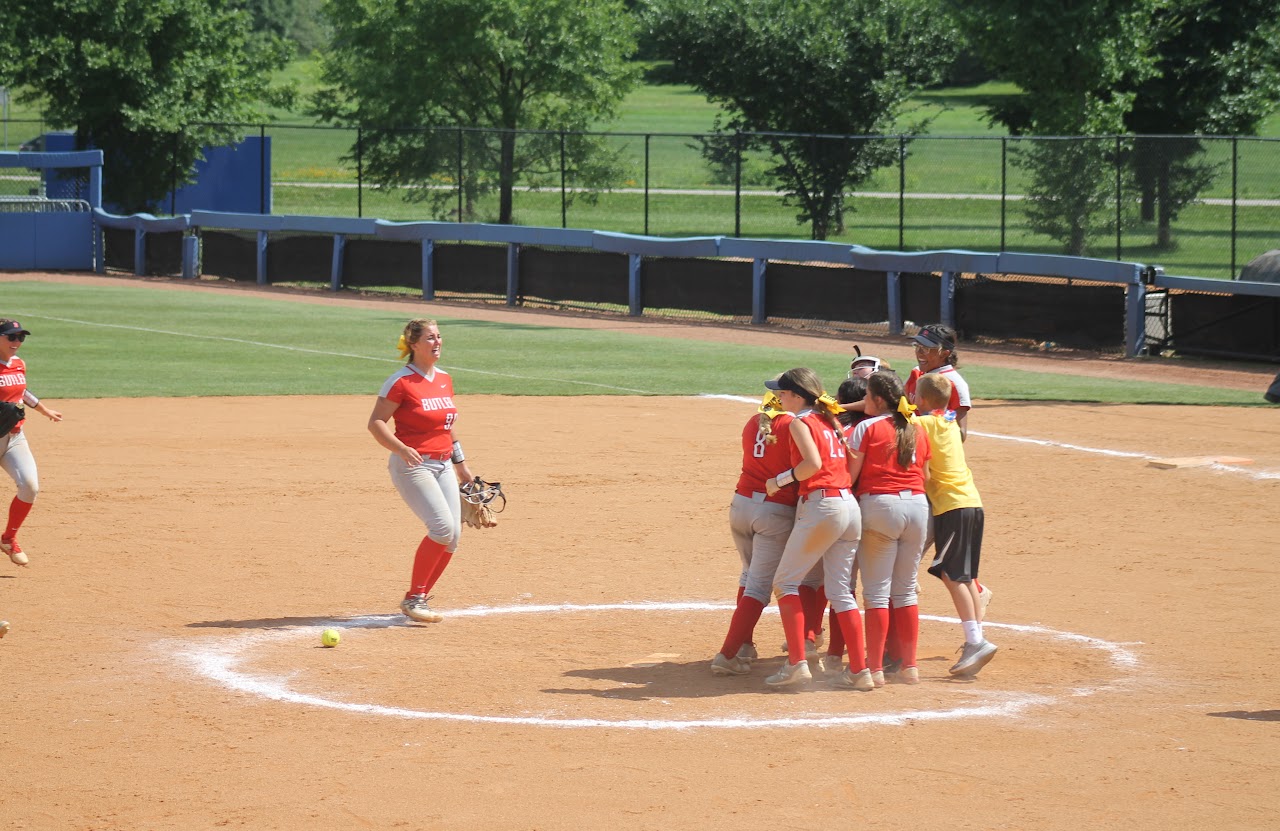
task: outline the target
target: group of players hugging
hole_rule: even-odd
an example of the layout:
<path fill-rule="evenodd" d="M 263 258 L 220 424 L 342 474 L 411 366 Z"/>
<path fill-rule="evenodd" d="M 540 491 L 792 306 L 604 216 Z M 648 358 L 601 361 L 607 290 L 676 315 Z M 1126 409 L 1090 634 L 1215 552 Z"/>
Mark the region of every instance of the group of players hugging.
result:
<path fill-rule="evenodd" d="M 917 576 L 923 553 L 932 546 L 934 555 L 927 568 L 948 590 L 965 635 L 959 658 L 948 672 L 953 677 L 974 677 L 998 651 L 983 635 L 982 619 L 993 592 L 977 581 L 985 515 L 965 457 L 966 417 L 971 405 L 968 386 L 957 370 L 956 334 L 952 328 L 938 324 L 921 327 L 912 339 L 917 363 L 905 381 L 884 361 L 858 353 L 835 397 L 828 395 L 813 370 L 795 367 L 764 383 L 767 391 L 757 413 L 744 424 L 742 469 L 730 507 L 730 529 L 742 563 L 737 602 L 723 646 L 710 663 L 713 675 L 748 676 L 759 657 L 754 631 L 771 594 L 776 596 L 785 639 L 786 659 L 779 670 L 763 679 L 773 689 L 808 684 L 817 676 L 835 687 L 870 692 L 889 681 L 918 684 L 917 648 L 919 629 Z M 861 577 L 863 606 L 860 612 L 854 595 Z"/>

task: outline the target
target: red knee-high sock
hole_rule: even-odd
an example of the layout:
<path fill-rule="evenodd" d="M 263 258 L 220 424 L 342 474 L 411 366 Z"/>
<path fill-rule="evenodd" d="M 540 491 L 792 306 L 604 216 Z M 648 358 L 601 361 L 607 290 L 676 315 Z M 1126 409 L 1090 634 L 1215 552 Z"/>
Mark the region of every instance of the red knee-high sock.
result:
<path fill-rule="evenodd" d="M 439 557 L 434 568 L 429 576 L 424 593 L 429 593 L 437 582 L 450 562 L 454 553 L 446 550 Z"/>
<path fill-rule="evenodd" d="M 825 587 L 817 587 L 815 604 L 816 608 L 815 622 L 813 635 L 815 639 L 823 624 L 826 616 L 827 606 L 828 601 L 825 592 Z"/>
<path fill-rule="evenodd" d="M 832 608 L 829 613 L 828 629 L 829 631 L 827 655 L 842 656 L 845 648 L 846 644 L 841 625 L 838 623 L 837 612 Z"/>
<path fill-rule="evenodd" d="M 888 608 L 889 614 L 886 633 L 885 648 L 885 652 L 887 660 L 896 662 L 900 660 L 901 656 L 901 652 L 895 617 L 893 614 L 894 608 L 892 600 L 890 600 Z"/>
<path fill-rule="evenodd" d="M 426 594 L 430 586 L 439 575 L 437 571 L 441 558 L 447 553 L 443 544 L 433 541 L 428 537 L 424 537 L 417 548 L 412 573 L 410 591 L 405 595 Z"/>
<path fill-rule="evenodd" d="M 33 507 L 33 503 L 26 502 L 20 499 L 15 496 L 11 502 L 8 515 L 8 522 L 5 530 L 2 536 L 7 539 L 15 537 L 20 527 Z"/>
<path fill-rule="evenodd" d="M 917 666 L 917 657 L 919 626 L 918 606 L 913 604 L 909 606 L 893 609 L 891 618 L 895 623 L 899 652 L 898 656 L 902 662 L 904 668 Z"/>
<path fill-rule="evenodd" d="M 745 592 L 745 586 L 739 586 L 737 590 L 736 600 L 740 602 Z"/>
<path fill-rule="evenodd" d="M 833 643 L 838 631 L 848 647 L 849 659 L 849 670 L 856 674 L 866 668 L 863 625 L 861 616 L 857 608 L 849 611 L 837 613 L 833 610 L 832 614 L 839 626 L 832 624 L 832 637 Z"/>
<path fill-rule="evenodd" d="M 728 632 L 720 653 L 729 658 L 735 657 L 742 645 L 751 641 L 755 626 L 759 619 L 765 605 L 754 598 L 743 595 L 739 599 L 732 617 Z"/>
<path fill-rule="evenodd" d="M 795 595 L 786 595 L 778 600 L 780 616 L 788 646 L 788 659 L 791 664 L 798 664 L 806 659 L 805 648 L 805 621 L 803 605 L 799 596 Z"/>
<path fill-rule="evenodd" d="M 816 640 L 817 629 L 821 628 L 821 618 L 822 610 L 818 600 L 818 590 L 808 586 L 801 585 L 798 589 L 798 595 L 804 615 L 804 633 L 806 639 Z"/>
<path fill-rule="evenodd" d="M 883 670 L 883 657 L 885 649 L 885 643 L 890 617 L 889 610 L 884 608 L 870 608 L 865 610 L 865 630 L 867 665 L 873 672 Z"/>

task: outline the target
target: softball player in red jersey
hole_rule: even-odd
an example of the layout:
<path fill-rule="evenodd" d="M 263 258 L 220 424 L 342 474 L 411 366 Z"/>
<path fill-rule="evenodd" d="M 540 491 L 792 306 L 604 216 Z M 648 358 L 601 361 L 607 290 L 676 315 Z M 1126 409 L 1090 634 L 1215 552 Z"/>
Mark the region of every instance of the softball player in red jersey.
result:
<path fill-rule="evenodd" d="M 967 414 L 971 407 L 970 387 L 954 366 L 960 361 L 955 347 L 957 341 L 955 329 L 942 324 L 931 324 L 921 328 L 913 338 L 918 366 L 911 371 L 905 385 L 905 392 L 909 402 L 915 404 L 918 379 L 924 374 L 937 373 L 946 378 L 952 385 L 952 392 L 946 408 L 955 412 L 962 441 L 967 438 Z M 993 596 L 990 588 L 975 580 L 979 595 L 979 620 L 983 619 Z M 926 548 L 933 543 L 932 527 L 926 542 Z"/>
<path fill-rule="evenodd" d="M 23 422 L 19 422 L 10 433 L 0 437 L 0 465 L 16 483 L 17 493 L 10 503 L 6 525 L 0 536 L 0 547 L 15 565 L 26 566 L 29 561 L 28 555 L 18 543 L 17 533 L 32 508 L 39 490 L 37 467 L 22 428 Z M 49 408 L 27 389 L 26 365 L 16 354 L 30 332 L 14 320 L 0 318 L 0 401 L 21 405 L 36 411 L 55 422 L 63 420 L 61 412 Z"/>
<path fill-rule="evenodd" d="M 952 383 L 952 392 L 947 409 L 954 411 L 962 437 L 967 437 L 967 414 L 971 407 L 970 389 L 967 383 L 955 368 L 958 358 L 955 347 L 956 333 L 952 328 L 941 324 L 933 324 L 921 328 L 913 338 L 918 366 L 911 370 L 905 385 L 905 393 L 908 401 L 914 404 L 917 382 L 920 376 L 927 373 L 940 373 Z"/>
<path fill-rule="evenodd" d="M 452 381 L 448 373 L 437 367 L 443 341 L 435 320 L 416 319 L 407 323 L 398 345 L 402 357 L 409 359 L 407 365 L 390 376 L 382 386 L 367 426 L 378 443 L 391 452 L 387 467 L 396 490 L 428 530 L 416 551 L 410 586 L 399 608 L 414 621 L 439 622 L 443 616 L 428 607 L 429 592 L 444 571 L 458 545 L 461 532 L 460 484 L 472 480 L 456 431 L 457 410 L 454 404 Z"/>
<path fill-rule="evenodd" d="M 907 683 L 917 683 L 916 653 L 919 629 L 916 578 L 928 527 L 930 511 L 925 492 L 930 447 L 922 429 L 910 418 L 914 407 L 907 402 L 899 378 L 883 370 L 870 376 L 866 400 L 867 419 L 855 426 L 850 442 L 851 452 L 850 470 L 863 514 L 864 530 L 856 552 L 865 601 L 867 660 L 876 686 L 884 685 L 883 659 L 890 615 L 893 615 L 902 665 L 899 679 Z"/>
<path fill-rule="evenodd" d="M 866 691 L 873 688 L 872 676 L 865 669 L 862 624 L 850 587 L 855 551 L 861 532 L 861 514 L 852 494 L 845 435 L 836 415 L 841 411 L 835 400 L 824 394 L 818 377 L 808 368 L 795 368 L 766 383 L 766 387 L 775 391 L 786 410 L 796 415 L 789 426 L 792 439 L 791 467 L 766 481 L 766 491 L 772 494 L 794 481 L 799 483 L 799 499 L 794 527 L 788 539 L 773 581 L 788 647 L 788 660 L 779 671 L 765 680 L 772 688 L 802 683 L 812 678 L 805 652 L 805 615 L 798 588 L 816 563 L 822 563 L 825 591 L 850 652 L 850 667 L 830 680 L 840 686 Z"/>
<path fill-rule="evenodd" d="M 770 495 L 766 493 L 766 482 L 774 473 L 790 464 L 791 440 L 789 429 L 793 416 L 783 410 L 780 401 L 771 393 L 765 397 L 757 415 L 753 415 L 744 426 L 741 437 L 742 453 L 741 472 L 730 507 L 730 530 L 742 563 L 736 607 L 722 648 L 712 660 L 711 671 L 717 675 L 744 675 L 750 673 L 751 663 L 757 656 L 753 643 L 754 630 L 764 608 L 768 604 L 776 570 L 794 523 L 799 490 L 793 483 Z"/>

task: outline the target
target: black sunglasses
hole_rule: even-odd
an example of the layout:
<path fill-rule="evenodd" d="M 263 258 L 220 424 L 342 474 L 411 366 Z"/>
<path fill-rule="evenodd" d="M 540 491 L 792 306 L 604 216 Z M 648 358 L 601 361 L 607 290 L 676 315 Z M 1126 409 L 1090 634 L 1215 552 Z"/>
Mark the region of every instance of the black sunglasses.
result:
<path fill-rule="evenodd" d="M 24 342 L 27 336 L 26 334 L 8 334 L 6 336 L 10 342 Z"/>

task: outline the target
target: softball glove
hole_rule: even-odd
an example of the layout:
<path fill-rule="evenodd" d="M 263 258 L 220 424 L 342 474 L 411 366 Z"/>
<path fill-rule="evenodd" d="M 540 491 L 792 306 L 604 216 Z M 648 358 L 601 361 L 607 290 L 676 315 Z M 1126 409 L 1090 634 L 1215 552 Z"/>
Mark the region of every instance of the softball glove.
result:
<path fill-rule="evenodd" d="M 506 499 L 499 482 L 488 482 L 477 476 L 467 483 L 460 486 L 462 517 L 467 524 L 476 528 L 489 528 L 497 525 L 495 515 L 505 509 Z M 501 499 L 500 503 L 495 501 Z"/>
<path fill-rule="evenodd" d="M 22 406 L 9 402 L 0 402 L 0 435 L 4 435 L 10 433 L 21 421 L 25 419 L 25 410 Z"/>

